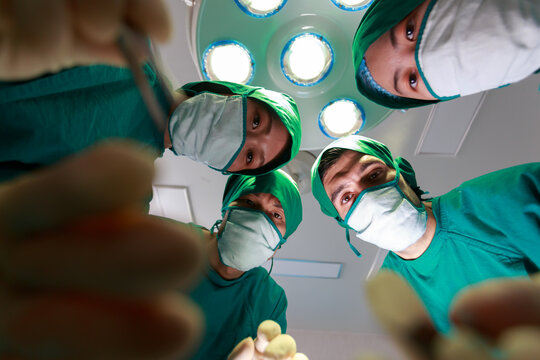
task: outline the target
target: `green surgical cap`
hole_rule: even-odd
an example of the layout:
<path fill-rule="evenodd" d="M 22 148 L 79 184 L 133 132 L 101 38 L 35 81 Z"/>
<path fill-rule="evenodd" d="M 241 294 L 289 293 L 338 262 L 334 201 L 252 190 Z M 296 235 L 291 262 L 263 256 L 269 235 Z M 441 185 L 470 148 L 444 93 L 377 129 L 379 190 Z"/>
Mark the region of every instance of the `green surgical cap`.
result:
<path fill-rule="evenodd" d="M 323 186 L 322 180 L 319 174 L 319 166 L 321 159 L 325 152 L 331 149 L 338 148 L 347 149 L 374 156 L 382 160 L 388 166 L 395 169 L 399 168 L 402 176 L 415 192 L 420 191 L 417 184 L 415 173 L 410 164 L 406 159 L 398 157 L 394 159 L 388 147 L 382 143 L 372 139 L 358 135 L 351 135 L 337 140 L 330 144 L 319 154 L 312 168 L 311 173 L 312 193 L 319 203 L 323 213 L 338 220 L 342 220 L 327 194 Z"/>
<path fill-rule="evenodd" d="M 365 13 L 356 32 L 353 42 L 353 59 L 357 85 L 358 90 L 366 97 L 370 100 L 378 104 L 386 107 L 399 109 L 417 107 L 432 104 L 438 102 L 438 100 L 431 101 L 392 96 L 385 95 L 374 86 L 371 75 L 367 72 L 361 66 L 366 51 L 372 43 L 398 23 L 417 7 L 425 1 L 423 0 L 375 0 Z"/>
<path fill-rule="evenodd" d="M 283 166 L 295 157 L 299 151 L 301 139 L 301 127 L 300 116 L 295 101 L 289 95 L 265 89 L 264 88 L 222 81 L 202 81 L 200 82 L 192 82 L 185 85 L 180 88 L 191 96 L 206 92 L 210 92 L 220 94 L 226 94 L 245 95 L 250 98 L 256 99 L 265 103 L 275 112 L 287 129 L 291 137 L 291 147 L 284 158 L 278 163 L 274 163 L 269 168 L 264 166 L 257 175 L 267 173 Z"/>
<path fill-rule="evenodd" d="M 259 193 L 264 193 L 271 194 L 279 200 L 283 208 L 285 217 L 286 227 L 286 232 L 283 238 L 286 239 L 297 229 L 302 220 L 302 206 L 300 193 L 294 180 L 287 174 L 281 170 L 279 170 L 260 176 L 236 175 L 229 176 L 224 193 L 222 205 L 222 214 L 223 216 L 229 204 L 243 195 Z"/>

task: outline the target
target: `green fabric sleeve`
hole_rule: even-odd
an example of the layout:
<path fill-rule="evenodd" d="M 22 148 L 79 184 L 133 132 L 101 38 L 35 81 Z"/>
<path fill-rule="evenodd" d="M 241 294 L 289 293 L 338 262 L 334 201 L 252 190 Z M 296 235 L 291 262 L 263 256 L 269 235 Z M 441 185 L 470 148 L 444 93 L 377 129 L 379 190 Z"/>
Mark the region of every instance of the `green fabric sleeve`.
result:
<path fill-rule="evenodd" d="M 438 329 L 446 334 L 452 330 L 448 314 L 454 296 L 468 286 L 495 278 L 516 277 L 526 277 L 540 270 L 540 163 L 521 165 L 497 171 L 466 182 L 457 188 L 442 196 L 432 199 L 433 210 L 437 223 L 436 233 L 429 247 L 419 258 L 412 260 L 404 260 L 392 252 L 388 254 L 382 267 L 399 273 L 406 279 L 420 296 Z"/>
<path fill-rule="evenodd" d="M 137 140 L 144 147 L 161 154 L 164 150 L 163 135 L 156 128 L 150 116 L 128 69 L 109 66 L 98 65 L 71 68 L 55 74 L 46 75 L 29 81 L 0 83 L 0 129 L 0 168 L 0 174 L 6 174 L 3 180 L 23 173 L 29 169 L 55 163 L 68 156 L 79 152 L 99 142 L 117 138 Z M 159 101 L 165 106 L 166 100 L 157 83 L 155 73 L 146 65 L 144 69 Z"/>

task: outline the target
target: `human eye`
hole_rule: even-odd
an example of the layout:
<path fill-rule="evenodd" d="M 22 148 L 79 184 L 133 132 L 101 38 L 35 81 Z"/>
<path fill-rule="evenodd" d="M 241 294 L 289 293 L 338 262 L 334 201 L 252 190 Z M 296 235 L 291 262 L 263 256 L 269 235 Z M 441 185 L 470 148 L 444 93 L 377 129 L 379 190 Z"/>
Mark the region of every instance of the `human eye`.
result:
<path fill-rule="evenodd" d="M 351 201 L 354 197 L 355 194 L 353 193 L 347 193 L 343 195 L 341 199 L 341 205 L 345 205 Z"/>
<path fill-rule="evenodd" d="M 254 156 L 252 151 L 250 150 L 248 150 L 246 154 L 246 160 L 247 164 L 251 164 L 253 160 Z"/>
<path fill-rule="evenodd" d="M 255 202 L 250 199 L 245 199 L 245 203 L 250 206 L 253 207 L 255 206 Z"/>
<path fill-rule="evenodd" d="M 409 75 L 409 80 L 408 78 L 409 86 L 414 90 L 416 90 L 418 83 L 418 78 L 416 73 L 415 72 L 411 72 Z"/>
<path fill-rule="evenodd" d="M 378 169 L 372 172 L 368 175 L 368 179 L 371 181 L 377 180 L 378 176 L 379 177 L 382 172 L 380 169 Z"/>
<path fill-rule="evenodd" d="M 252 129 L 255 129 L 259 127 L 261 121 L 259 116 L 257 115 L 255 115 L 255 116 L 252 123 Z"/>
<path fill-rule="evenodd" d="M 414 34 L 415 28 L 414 24 L 412 20 L 410 20 L 407 24 L 405 28 L 405 34 L 406 38 L 410 41 L 414 41 Z"/>
<path fill-rule="evenodd" d="M 274 218 L 278 220 L 281 220 L 282 219 L 282 215 L 278 212 L 274 212 L 273 215 Z"/>

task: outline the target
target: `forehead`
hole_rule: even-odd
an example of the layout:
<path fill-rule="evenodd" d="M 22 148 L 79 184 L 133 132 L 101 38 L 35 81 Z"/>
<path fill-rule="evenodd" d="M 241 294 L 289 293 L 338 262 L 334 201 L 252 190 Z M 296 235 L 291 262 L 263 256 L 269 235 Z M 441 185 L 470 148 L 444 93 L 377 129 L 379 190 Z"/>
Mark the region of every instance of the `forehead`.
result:
<path fill-rule="evenodd" d="M 270 114 L 273 113 L 268 105 L 264 102 L 258 99 L 249 97 L 247 98 L 247 102 L 248 108 L 250 108 L 255 109 L 259 111 L 264 111 Z"/>
<path fill-rule="evenodd" d="M 239 197 L 238 199 L 247 199 L 254 200 L 256 199 L 260 201 L 261 205 L 277 206 L 282 207 L 282 205 L 279 199 L 273 195 L 268 193 L 248 193 L 250 194 L 245 194 Z"/>
<path fill-rule="evenodd" d="M 353 164 L 359 161 L 361 157 L 366 154 L 356 151 L 346 149 L 338 158 L 328 169 L 324 175 L 322 180 L 324 188 L 331 184 L 336 175 L 346 169 Z"/>

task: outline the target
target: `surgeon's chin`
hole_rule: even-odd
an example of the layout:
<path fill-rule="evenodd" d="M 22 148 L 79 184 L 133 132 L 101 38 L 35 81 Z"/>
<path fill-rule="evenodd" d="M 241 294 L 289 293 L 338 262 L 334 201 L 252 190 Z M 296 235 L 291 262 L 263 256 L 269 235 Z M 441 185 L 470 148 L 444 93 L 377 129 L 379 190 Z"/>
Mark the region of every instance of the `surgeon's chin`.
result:
<path fill-rule="evenodd" d="M 222 265 L 217 271 L 218 273 L 223 279 L 228 280 L 233 280 L 238 278 L 242 276 L 242 275 L 246 272 L 226 265 Z"/>

